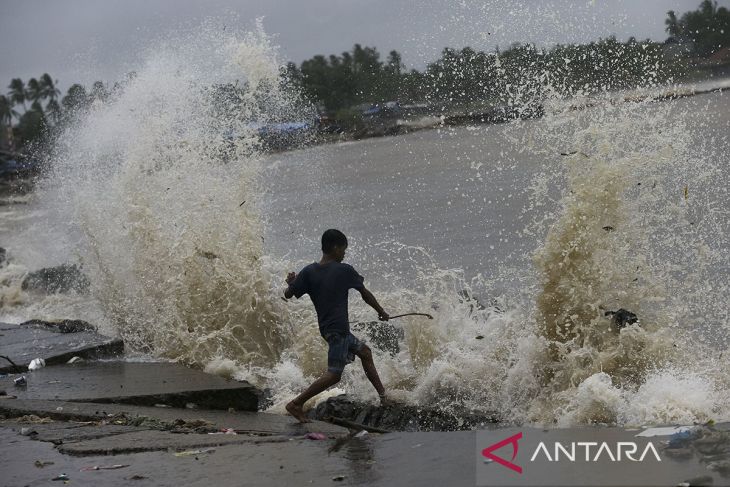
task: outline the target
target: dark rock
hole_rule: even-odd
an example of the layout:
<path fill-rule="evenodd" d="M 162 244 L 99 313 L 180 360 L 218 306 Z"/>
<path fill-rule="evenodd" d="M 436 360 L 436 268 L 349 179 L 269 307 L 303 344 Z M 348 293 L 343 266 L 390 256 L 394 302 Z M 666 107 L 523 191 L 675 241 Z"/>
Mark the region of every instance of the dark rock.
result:
<path fill-rule="evenodd" d="M 21 323 L 19 326 L 42 328 L 48 329 L 55 332 L 62 333 L 75 333 L 87 331 L 96 332 L 96 327 L 82 320 L 69 320 L 47 321 L 34 319 Z"/>
<path fill-rule="evenodd" d="M 488 423 L 497 423 L 494 416 L 483 414 L 477 414 L 467 411 L 447 411 L 433 407 L 419 407 L 395 403 L 383 406 L 361 403 L 353 401 L 344 395 L 331 398 L 309 411 L 309 417 L 320 420 L 324 420 L 329 417 L 340 418 L 367 426 L 393 431 L 447 431 L 468 430 L 476 428 Z"/>
<path fill-rule="evenodd" d="M 87 292 L 90 285 L 88 278 L 83 274 L 78 265 L 61 265 L 61 266 L 45 268 L 29 273 L 22 282 L 22 290 L 32 290 L 50 293 L 65 293 L 71 291 L 82 293 Z"/>
<path fill-rule="evenodd" d="M 616 311 L 607 311 L 603 314 L 606 316 L 611 316 L 612 323 L 620 330 L 626 326 L 638 322 L 638 318 L 636 314 L 622 308 Z"/>

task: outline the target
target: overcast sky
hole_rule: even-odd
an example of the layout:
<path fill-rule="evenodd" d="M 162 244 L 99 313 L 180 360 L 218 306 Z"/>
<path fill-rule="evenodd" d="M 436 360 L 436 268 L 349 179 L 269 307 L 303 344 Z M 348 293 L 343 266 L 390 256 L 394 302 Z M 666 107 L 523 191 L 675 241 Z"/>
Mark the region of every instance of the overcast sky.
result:
<path fill-rule="evenodd" d="M 400 51 L 407 65 L 419 68 L 437 57 L 443 47 L 471 47 L 487 50 L 517 42 L 533 42 L 541 45 L 592 40 L 610 35 L 625 39 L 631 36 L 663 41 L 666 12 L 671 9 L 680 13 L 697 8 L 699 0 L 349 0 L 0 0 L 0 92 L 14 76 L 26 79 L 49 72 L 64 90 L 74 82 L 89 84 L 95 80 L 114 81 L 135 66 L 141 50 L 172 32 L 190 29 L 209 17 L 230 19 L 233 24 L 248 26 L 261 16 L 266 30 L 280 47 L 282 60 L 299 62 L 316 54 L 339 53 L 357 43 L 376 47 L 384 54 L 393 49 Z M 718 5 L 730 7 L 730 0 L 720 0 Z"/>

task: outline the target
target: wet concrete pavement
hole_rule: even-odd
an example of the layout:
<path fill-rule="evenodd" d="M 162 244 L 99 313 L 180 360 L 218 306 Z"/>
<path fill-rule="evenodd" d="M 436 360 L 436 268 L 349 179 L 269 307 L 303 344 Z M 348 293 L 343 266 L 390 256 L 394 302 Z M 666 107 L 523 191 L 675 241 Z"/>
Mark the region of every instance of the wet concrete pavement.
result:
<path fill-rule="evenodd" d="M 22 326 L 12 324 L 0 323 L 0 355 L 9 357 L 9 361 L 4 359 L 0 360 L 0 373 L 16 372 L 15 368 L 10 361 L 27 371 L 28 364 L 35 358 L 43 358 L 48 365 L 65 363 L 74 356 L 88 359 L 118 356 L 122 354 L 125 348 L 121 339 L 106 337 L 93 331 L 80 331 L 72 333 L 64 333 L 44 327 Z"/>
<path fill-rule="evenodd" d="M 171 363 L 133 363 L 121 361 L 108 362 L 88 362 L 48 367 L 24 374 L 28 385 L 21 388 L 13 386 L 13 380 L 17 375 L 0 378 L 0 388 L 20 399 L 49 399 L 104 403 L 125 403 L 145 405 L 165 404 L 170 406 L 185 407 L 188 403 L 203 408 L 257 411 L 260 391 L 248 383 L 229 380 Z"/>

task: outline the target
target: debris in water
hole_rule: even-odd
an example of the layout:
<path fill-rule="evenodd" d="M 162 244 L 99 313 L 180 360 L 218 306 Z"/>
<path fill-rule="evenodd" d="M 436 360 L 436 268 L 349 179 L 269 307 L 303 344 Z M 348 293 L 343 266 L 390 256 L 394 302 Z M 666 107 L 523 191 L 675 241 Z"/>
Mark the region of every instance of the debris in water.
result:
<path fill-rule="evenodd" d="M 22 429 L 21 427 L 20 434 L 23 436 L 30 436 L 38 433 L 37 432 L 31 428 L 27 427 L 23 427 Z"/>
<path fill-rule="evenodd" d="M 45 466 L 52 465 L 55 463 L 51 461 L 47 461 L 37 460 L 34 463 L 35 467 L 40 468 L 44 468 Z"/>
<path fill-rule="evenodd" d="M 612 321 L 616 326 L 619 330 L 628 325 L 638 322 L 638 318 L 637 315 L 622 308 L 616 311 L 606 311 L 603 316 L 611 316 Z"/>
<path fill-rule="evenodd" d="M 23 387 L 27 386 L 27 380 L 25 376 L 21 376 L 21 377 L 14 379 L 14 385 L 17 387 Z"/>
<path fill-rule="evenodd" d="M 25 415 L 18 418 L 17 421 L 19 423 L 44 424 L 51 423 L 54 421 L 48 417 L 40 417 L 36 415 L 32 414 L 30 415 Z"/>
<path fill-rule="evenodd" d="M 245 205 L 246 200 L 244 200 L 239 206 L 239 207 L 243 206 L 244 203 Z"/>
<path fill-rule="evenodd" d="M 333 481 L 343 481 L 345 478 L 345 476 L 343 475 L 339 475 L 332 478 Z"/>
<path fill-rule="evenodd" d="M 687 200 L 688 198 L 688 185 L 685 185 L 684 190 L 684 199 Z"/>
<path fill-rule="evenodd" d="M 191 456 L 201 454 L 207 454 L 215 452 L 216 448 L 204 448 L 206 449 L 190 450 L 185 451 L 181 452 L 178 452 L 173 455 L 176 457 L 180 457 Z"/>
<path fill-rule="evenodd" d="M 29 370 L 32 371 L 37 370 L 43 368 L 46 364 L 44 359 L 40 358 L 36 358 L 31 361 L 28 367 Z"/>
<path fill-rule="evenodd" d="M 327 435 L 326 435 L 322 433 L 314 432 L 310 432 L 305 435 L 304 436 L 305 439 L 316 440 L 327 440 Z"/>
<path fill-rule="evenodd" d="M 130 477 L 126 480 L 142 480 L 147 479 L 147 477 L 140 475 L 134 475 Z"/>
<path fill-rule="evenodd" d="M 602 229 L 608 232 L 614 231 L 615 230 L 613 226 L 608 225 L 603 227 L 602 228 Z"/>
<path fill-rule="evenodd" d="M 361 431 L 355 434 L 354 437 L 357 438 L 361 438 L 368 435 L 368 431 L 364 430 L 361 430 Z"/>
<path fill-rule="evenodd" d="M 73 364 L 84 361 L 82 360 L 84 359 L 78 356 L 75 356 L 73 357 L 67 361 L 67 364 Z"/>
<path fill-rule="evenodd" d="M 86 471 L 107 470 L 112 470 L 124 468 L 131 466 L 127 464 L 114 464 L 116 465 L 97 466 L 99 465 L 95 466 L 84 467 L 79 470 L 82 471 Z"/>
<path fill-rule="evenodd" d="M 53 481 L 66 481 L 70 480 L 68 476 L 64 473 L 63 473 L 51 479 Z"/>
<path fill-rule="evenodd" d="M 480 335 L 478 335 L 474 338 L 478 340 L 484 339 L 484 336 Z"/>

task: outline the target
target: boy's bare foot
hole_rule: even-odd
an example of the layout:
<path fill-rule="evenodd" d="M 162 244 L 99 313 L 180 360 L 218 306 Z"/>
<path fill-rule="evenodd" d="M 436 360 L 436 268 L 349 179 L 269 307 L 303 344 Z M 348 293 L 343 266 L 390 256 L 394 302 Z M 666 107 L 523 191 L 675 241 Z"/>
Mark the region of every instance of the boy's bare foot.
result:
<path fill-rule="evenodd" d="M 298 405 L 293 402 L 289 402 L 285 407 L 288 413 L 297 419 L 301 423 L 308 423 L 312 421 L 304 414 L 302 407 Z"/>
<path fill-rule="evenodd" d="M 379 394 L 380 404 L 383 407 L 393 406 L 395 403 L 395 401 L 384 394 L 380 395 Z"/>

